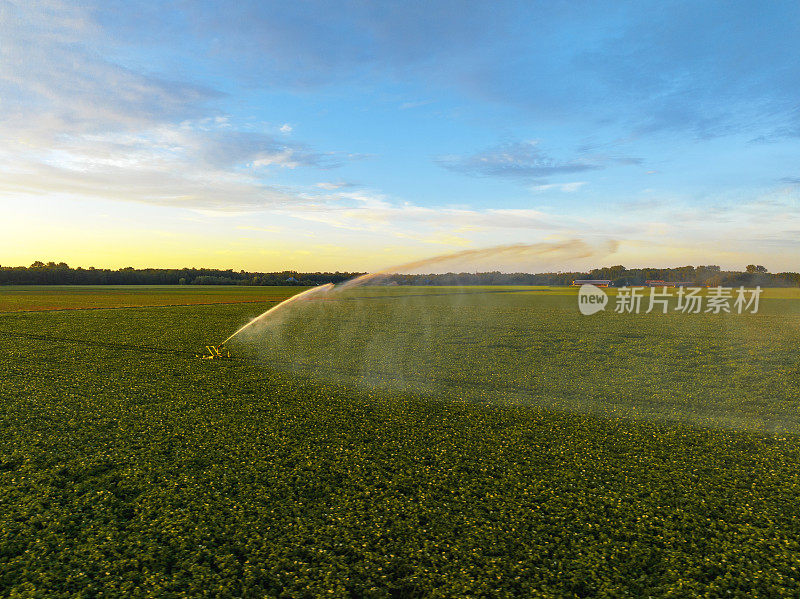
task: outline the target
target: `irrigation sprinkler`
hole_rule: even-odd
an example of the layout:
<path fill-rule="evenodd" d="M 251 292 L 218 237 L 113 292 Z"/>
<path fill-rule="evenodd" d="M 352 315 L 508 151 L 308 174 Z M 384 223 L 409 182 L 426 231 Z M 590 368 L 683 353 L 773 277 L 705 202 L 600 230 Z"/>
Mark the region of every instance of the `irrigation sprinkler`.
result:
<path fill-rule="evenodd" d="M 230 350 L 225 349 L 223 345 L 215 346 L 209 345 L 205 347 L 208 353 L 202 354 L 198 354 L 197 357 L 201 359 L 227 359 L 231 358 Z"/>
<path fill-rule="evenodd" d="M 254 325 L 262 322 L 272 316 L 281 309 L 300 300 L 304 300 L 309 299 L 309 296 L 320 293 L 326 293 L 334 287 L 333 283 L 329 283 L 319 286 L 313 287 L 290 297 L 279 303 L 241 327 L 216 347 L 211 345 L 205 346 L 209 353 L 201 355 L 197 355 L 198 358 L 205 359 L 228 359 L 232 356 L 225 346 L 229 341 L 245 330 Z"/>

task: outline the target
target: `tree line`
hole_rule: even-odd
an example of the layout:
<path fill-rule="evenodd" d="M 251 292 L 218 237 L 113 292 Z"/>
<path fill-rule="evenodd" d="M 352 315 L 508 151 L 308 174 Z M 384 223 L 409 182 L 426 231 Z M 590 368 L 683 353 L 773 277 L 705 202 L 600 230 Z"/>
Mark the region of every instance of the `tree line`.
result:
<path fill-rule="evenodd" d="M 621 265 L 593 269 L 585 272 L 517 273 L 490 272 L 474 273 L 412 274 L 395 274 L 380 278 L 375 283 L 409 285 L 569 285 L 576 279 L 592 279 L 611 280 L 613 286 L 641 285 L 650 279 L 699 285 L 736 287 L 741 285 L 770 287 L 800 286 L 800 273 L 794 272 L 769 273 L 764 266 L 750 264 L 742 271 L 724 271 L 716 265 L 629 269 Z M 129 267 L 119 269 L 73 268 L 62 262 L 58 263 L 37 261 L 28 267 L 16 267 L 0 266 L 0 285 L 179 285 L 183 284 L 204 285 L 253 285 L 264 286 L 287 285 L 310 286 L 327 283 L 339 283 L 365 273 L 353 272 L 316 272 L 306 273 L 290 270 L 275 272 L 253 272 L 229 270 L 188 268 L 178 269 L 136 269 Z"/>
<path fill-rule="evenodd" d="M 598 268 L 583 272 L 518 273 L 505 273 L 497 271 L 484 273 L 453 273 L 422 275 L 391 275 L 388 281 L 401 285 L 543 285 L 553 286 L 571 285 L 574 280 L 586 279 L 609 280 L 614 287 L 643 285 L 648 281 L 682 282 L 700 286 L 716 286 L 733 287 L 744 286 L 781 287 L 800 286 L 800 273 L 794 272 L 769 273 L 765 267 L 760 265 L 749 265 L 742 271 L 723 271 L 718 265 L 686 266 L 671 268 L 643 268 L 629 269 L 621 265 Z"/>
<path fill-rule="evenodd" d="M 330 282 L 339 283 L 364 273 L 336 272 L 322 272 L 302 273 L 291 270 L 276 272 L 258 272 L 197 268 L 169 269 L 135 269 L 131 267 L 122 268 L 117 270 L 90 268 L 71 268 L 65 263 L 45 263 L 38 261 L 27 267 L 14 267 L 0 266 L 0 285 L 181 285 L 185 284 L 204 285 L 265 285 L 269 286 L 286 285 L 311 286 Z"/>

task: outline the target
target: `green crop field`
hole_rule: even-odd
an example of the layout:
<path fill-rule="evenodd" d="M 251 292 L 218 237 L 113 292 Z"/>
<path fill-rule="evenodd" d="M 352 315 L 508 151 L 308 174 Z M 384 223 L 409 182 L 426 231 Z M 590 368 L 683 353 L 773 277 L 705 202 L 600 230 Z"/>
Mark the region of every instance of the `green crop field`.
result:
<path fill-rule="evenodd" d="M 797 290 L 766 290 L 758 314 L 615 314 L 612 305 L 598 315 L 580 316 L 575 290 L 508 287 L 367 287 L 316 296 L 231 340 L 232 360 L 198 360 L 206 344 L 215 344 L 298 288 L 185 287 L 3 288 L 0 296 L 0 597 L 797 597 L 800 592 L 800 300 Z"/>

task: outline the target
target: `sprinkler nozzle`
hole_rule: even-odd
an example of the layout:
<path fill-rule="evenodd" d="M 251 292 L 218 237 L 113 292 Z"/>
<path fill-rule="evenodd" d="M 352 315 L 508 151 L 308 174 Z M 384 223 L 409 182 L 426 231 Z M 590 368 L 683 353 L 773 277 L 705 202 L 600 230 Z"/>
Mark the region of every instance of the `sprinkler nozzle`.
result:
<path fill-rule="evenodd" d="M 232 357 L 228 349 L 224 349 L 224 344 L 217 346 L 210 345 L 206 346 L 207 354 L 197 355 L 198 358 L 205 359 L 223 359 Z"/>

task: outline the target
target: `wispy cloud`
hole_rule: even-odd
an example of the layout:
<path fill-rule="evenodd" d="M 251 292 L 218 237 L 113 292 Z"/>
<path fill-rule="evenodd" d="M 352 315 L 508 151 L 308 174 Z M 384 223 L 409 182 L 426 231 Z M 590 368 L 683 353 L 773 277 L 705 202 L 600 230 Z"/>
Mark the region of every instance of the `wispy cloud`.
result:
<path fill-rule="evenodd" d="M 93 19 L 89 10 L 62 2 L 33 0 L 29 2 L 4 2 L 0 8 L 0 34 L 4 42 L 0 46 L 0 94 L 3 98 L 3 134 L 44 140 L 67 134 L 92 133 L 107 130 L 123 131 L 202 115 L 205 103 L 222 95 L 213 89 L 192 83 L 171 80 L 131 70 L 105 58 L 92 49 L 92 44 L 102 38 L 102 32 Z"/>
<path fill-rule="evenodd" d="M 407 110 L 417 108 L 428 105 L 434 102 L 431 100 L 424 101 L 413 101 L 405 102 L 400 105 L 400 110 Z"/>
<path fill-rule="evenodd" d="M 330 191 L 344 188 L 355 187 L 355 184 L 341 181 L 337 182 L 319 182 L 315 184 L 315 187 L 325 190 Z"/>
<path fill-rule="evenodd" d="M 536 192 L 542 192 L 554 190 L 569 193 L 575 192 L 585 186 L 587 182 L 579 181 L 580 182 L 556 183 L 536 185 L 530 187 L 531 191 Z"/>
<path fill-rule="evenodd" d="M 69 194 L 119 201 L 132 201 L 163 205 L 222 210 L 262 209 L 304 201 L 290 189 L 269 184 L 269 175 L 272 169 L 291 169 L 306 167 L 329 169 L 339 164 L 337 156 L 316 153 L 301 145 L 282 142 L 264 133 L 230 130 L 228 121 L 221 123 L 212 118 L 194 122 L 187 121 L 174 125 L 167 124 L 127 133 L 114 132 L 65 135 L 49 143 L 10 145 L 0 150 L 0 164 L 5 174 L 0 183 L 0 194 L 11 195 L 23 193 Z"/>
<path fill-rule="evenodd" d="M 279 233 L 285 230 L 283 229 L 285 228 L 272 226 L 268 227 L 260 227 L 243 225 L 235 227 L 237 228 L 235 229 L 242 230 L 259 232 L 274 233 Z"/>
<path fill-rule="evenodd" d="M 415 238 L 430 238 L 434 232 L 473 231 L 483 231 L 504 229 L 540 231 L 556 231 L 563 228 L 555 218 L 541 211 L 533 209 L 473 209 L 442 206 L 422 206 L 409 203 L 391 203 L 383 195 L 366 192 L 338 192 L 333 194 L 306 197 L 307 203 L 281 210 L 283 214 L 348 230 L 382 232 L 398 237 L 408 237 L 413 231 Z"/>
<path fill-rule="evenodd" d="M 529 111 L 539 117 L 558 119 L 581 113 L 597 124 L 613 121 L 638 132 L 681 131 L 705 138 L 743 131 L 779 131 L 788 136 L 799 131 L 794 97 L 800 66 L 786 59 L 796 53 L 797 12 L 793 2 L 771 2 L 768 10 L 751 2 L 721 7 L 715 3 L 680 3 L 665 9 L 652 3 L 620 3 L 611 8 L 605 3 L 496 3 L 466 2 L 406 3 L 397 6 L 378 3 L 349 4 L 346 10 L 325 11 L 326 2 L 312 0 L 279 9 L 247 1 L 220 10 L 213 5 L 195 4 L 188 10 L 201 33 L 219 40 L 219 52 L 233 55 L 245 74 L 288 87 L 323 86 L 344 80 L 413 79 L 427 87 L 440 86 Z M 732 44 L 748 50 L 732 52 Z"/>
<path fill-rule="evenodd" d="M 97 52 L 96 47 L 113 48 L 89 9 L 55 0 L 5 3 L 0 6 L 0 99 L 3 108 L 0 114 L 0 167 L 5 175 L 0 182 L 0 193 L 10 198 L 23 194 L 58 194 L 217 210 L 259 209 L 301 201 L 291 190 L 268 182 L 275 170 L 306 168 L 331 169 L 362 156 L 340 152 L 319 152 L 302 143 L 286 140 L 293 127 L 285 123 L 273 134 L 258 129 L 251 123 L 239 123 L 211 106 L 224 95 L 210 88 L 139 72 L 123 66 Z"/>
<path fill-rule="evenodd" d="M 554 175 L 577 173 L 601 169 L 602 165 L 579 158 L 566 160 L 558 160 L 549 155 L 540 148 L 538 141 L 521 141 L 502 144 L 473 155 L 463 156 L 458 155 L 440 156 L 435 160 L 439 165 L 453 171 L 476 176 L 489 176 L 528 179 L 542 178 Z"/>
<path fill-rule="evenodd" d="M 6 171 L 0 183 L 0 196 L 20 198 L 27 194 L 36 195 L 67 196 L 118 201 L 127 201 L 174 207 L 211 209 L 224 211 L 250 209 L 265 209 L 297 202 L 295 195 L 277 187 L 264 184 L 250 177 L 222 171 L 208 171 L 174 172 L 158 167 L 142 167 L 132 168 L 108 164 L 85 170 L 34 162 L 25 164 L 16 163 L 13 171 Z"/>

